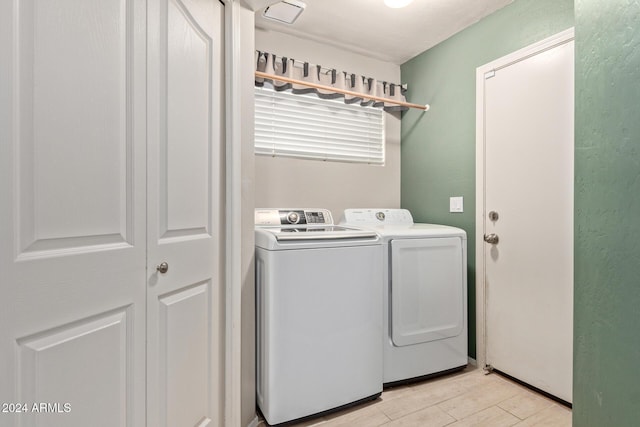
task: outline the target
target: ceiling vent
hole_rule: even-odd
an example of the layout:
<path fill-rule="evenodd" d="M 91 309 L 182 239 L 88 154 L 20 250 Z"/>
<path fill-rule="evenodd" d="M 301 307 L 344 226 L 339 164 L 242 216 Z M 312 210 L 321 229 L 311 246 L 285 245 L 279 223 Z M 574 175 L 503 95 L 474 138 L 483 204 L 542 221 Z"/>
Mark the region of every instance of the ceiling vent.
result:
<path fill-rule="evenodd" d="M 290 24 L 294 23 L 304 10 L 307 4 L 297 0 L 285 0 L 274 4 L 266 8 L 263 13 L 263 17 L 283 23 Z"/>

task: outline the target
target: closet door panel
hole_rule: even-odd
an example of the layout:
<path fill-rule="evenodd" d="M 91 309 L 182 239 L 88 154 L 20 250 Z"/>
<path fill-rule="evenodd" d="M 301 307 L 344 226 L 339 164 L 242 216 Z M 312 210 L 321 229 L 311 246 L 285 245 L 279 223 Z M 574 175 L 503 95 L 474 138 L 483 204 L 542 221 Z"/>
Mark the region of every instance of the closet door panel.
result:
<path fill-rule="evenodd" d="M 133 48 L 133 34 L 129 26 L 133 12 L 125 0 L 70 0 L 48 1 L 28 0 L 20 2 L 16 22 L 18 33 L 16 56 L 15 141 L 18 192 L 19 251 L 26 256 L 37 251 L 54 251 L 68 248 L 127 243 L 131 240 L 132 185 L 129 162 L 133 147 L 132 118 L 127 115 L 133 109 L 129 83 L 133 64 L 129 56 Z"/>
<path fill-rule="evenodd" d="M 19 375 L 23 402 L 29 402 L 26 413 L 20 416 L 27 426 L 43 420 L 45 412 L 51 414 L 42 425 L 63 427 L 73 420 L 91 425 L 120 426 L 127 425 L 127 406 L 133 402 L 128 397 L 128 359 L 132 337 L 131 310 L 125 309 L 110 314 L 64 326 L 32 337 L 19 340 Z M 100 399 L 90 392 L 91 385 L 99 385 Z M 77 363 L 80 358 L 86 363 Z"/>
<path fill-rule="evenodd" d="M 2 425 L 93 426 L 136 426 L 145 424 L 145 365 L 146 169 L 145 4 L 129 0 L 24 0 L 0 2 L 0 62 L 7 74 L 0 81 L 0 269 L 0 401 L 25 403 L 28 411 L 0 415 Z"/>
<path fill-rule="evenodd" d="M 156 426 L 189 425 L 220 425 L 222 412 L 219 402 L 221 396 L 220 385 L 222 376 L 220 359 L 221 293 L 222 274 L 219 263 L 221 238 L 219 232 L 224 206 L 220 203 L 224 157 L 222 140 L 223 64 L 224 5 L 216 0 L 154 0 L 149 3 L 149 69 L 148 230 L 148 424 Z"/>

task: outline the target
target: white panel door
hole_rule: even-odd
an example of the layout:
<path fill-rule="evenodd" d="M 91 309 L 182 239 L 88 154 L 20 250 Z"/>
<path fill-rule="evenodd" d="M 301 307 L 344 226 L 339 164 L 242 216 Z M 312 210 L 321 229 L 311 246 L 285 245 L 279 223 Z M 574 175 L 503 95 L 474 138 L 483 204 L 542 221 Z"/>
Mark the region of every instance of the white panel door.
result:
<path fill-rule="evenodd" d="M 0 2 L 0 276 L 0 403 L 21 403 L 0 414 L 1 426 L 140 426 L 145 424 L 145 209 L 145 4 L 126 0 L 25 0 Z"/>
<path fill-rule="evenodd" d="M 486 352 L 487 364 L 568 402 L 572 401 L 572 370 L 573 244 L 573 131 L 574 69 L 573 40 L 568 40 L 554 46 L 538 49 L 486 76 L 484 83 L 484 211 L 484 235 L 497 235 L 499 241 L 484 243 L 484 256 L 486 303 Z"/>
<path fill-rule="evenodd" d="M 218 346 L 222 316 L 218 258 L 220 253 L 218 232 L 221 219 L 222 150 L 223 26 L 224 7 L 218 0 L 151 0 L 149 4 L 148 119 L 148 348 L 148 426 L 192 426 L 217 425 L 222 410 L 217 405 L 221 372 Z M 164 273 L 156 269 L 163 262 L 169 268 Z"/>

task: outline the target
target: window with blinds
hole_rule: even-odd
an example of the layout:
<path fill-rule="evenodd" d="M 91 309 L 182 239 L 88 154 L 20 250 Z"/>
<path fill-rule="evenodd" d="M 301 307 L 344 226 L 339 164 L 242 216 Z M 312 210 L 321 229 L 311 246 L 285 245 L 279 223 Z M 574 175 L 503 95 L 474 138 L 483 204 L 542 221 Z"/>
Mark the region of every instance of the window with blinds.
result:
<path fill-rule="evenodd" d="M 260 155 L 292 157 L 332 161 L 365 163 L 379 165 L 384 165 L 384 113 L 381 109 L 353 104 L 345 104 L 342 99 L 332 100 L 319 98 L 312 94 L 302 95 L 276 91 L 270 88 L 255 87 L 255 153 Z"/>

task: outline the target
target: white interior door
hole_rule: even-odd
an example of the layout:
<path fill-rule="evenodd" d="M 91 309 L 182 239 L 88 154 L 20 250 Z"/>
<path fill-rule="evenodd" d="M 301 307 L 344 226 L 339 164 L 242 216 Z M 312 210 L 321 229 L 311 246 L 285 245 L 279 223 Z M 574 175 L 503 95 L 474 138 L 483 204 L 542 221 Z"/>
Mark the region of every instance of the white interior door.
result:
<path fill-rule="evenodd" d="M 8 405 L 0 414 L 1 426 L 141 426 L 145 424 L 145 212 L 145 90 L 144 86 L 145 66 L 145 6 L 143 2 L 84 0 L 34 1 L 0 1 L 0 185 L 0 402 Z"/>
<path fill-rule="evenodd" d="M 217 419 L 222 411 L 218 406 L 221 378 L 218 342 L 222 323 L 218 232 L 221 220 L 220 186 L 223 182 L 222 149 L 223 29 L 224 6 L 218 0 L 153 0 L 149 2 L 148 169 L 148 397 L 148 426 L 201 426 L 218 424 Z M 163 262 L 169 266 L 164 274 L 155 268 Z"/>
<path fill-rule="evenodd" d="M 573 149 L 574 61 L 572 36 L 559 41 L 555 38 L 502 60 L 483 70 L 484 134 L 484 193 L 479 201 L 483 206 L 483 223 L 477 228 L 484 231 L 483 255 L 486 327 L 486 364 L 566 401 L 572 402 L 573 210 Z"/>

